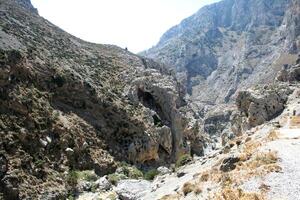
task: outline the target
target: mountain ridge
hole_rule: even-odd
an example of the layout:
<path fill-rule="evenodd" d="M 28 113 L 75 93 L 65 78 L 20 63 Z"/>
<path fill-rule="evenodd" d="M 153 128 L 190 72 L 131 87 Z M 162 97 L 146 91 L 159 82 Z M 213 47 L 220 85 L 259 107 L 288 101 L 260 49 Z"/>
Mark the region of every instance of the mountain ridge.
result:
<path fill-rule="evenodd" d="M 160 41 L 157 45 L 140 54 L 168 65 L 177 72 L 177 76 L 186 86 L 188 92 L 191 96 L 193 102 L 199 102 L 200 106 L 202 102 L 221 103 L 232 102 L 239 89 L 245 89 L 259 83 L 271 83 L 283 64 L 292 64 L 297 58 L 299 51 L 299 2 L 290 0 L 278 1 L 274 0 L 268 1 L 264 0 L 248 1 L 242 0 L 238 1 L 230 0 L 224 0 L 204 7 L 195 14 L 173 27 L 162 36 Z"/>

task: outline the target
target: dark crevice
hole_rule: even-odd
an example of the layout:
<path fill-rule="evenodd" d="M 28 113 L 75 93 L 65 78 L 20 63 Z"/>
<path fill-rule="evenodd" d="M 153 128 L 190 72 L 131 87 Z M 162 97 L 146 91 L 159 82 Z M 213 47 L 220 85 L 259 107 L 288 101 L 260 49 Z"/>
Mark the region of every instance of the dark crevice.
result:
<path fill-rule="evenodd" d="M 141 103 L 146 107 L 156 112 L 157 114 L 156 116 L 156 114 L 152 116 L 154 121 L 154 123 L 155 125 L 160 127 L 164 125 L 169 125 L 169 123 L 167 119 L 164 114 L 162 109 L 158 102 L 157 102 L 151 93 L 143 91 L 142 89 L 138 89 L 138 98 Z"/>

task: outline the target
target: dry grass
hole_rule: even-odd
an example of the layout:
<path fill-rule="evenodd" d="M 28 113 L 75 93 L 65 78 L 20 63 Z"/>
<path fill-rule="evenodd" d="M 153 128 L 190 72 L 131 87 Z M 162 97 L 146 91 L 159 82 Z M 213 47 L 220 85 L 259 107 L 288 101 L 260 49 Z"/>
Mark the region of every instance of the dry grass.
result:
<path fill-rule="evenodd" d="M 203 182 L 207 182 L 209 179 L 209 174 L 206 170 L 206 172 L 203 172 L 200 177 L 200 181 Z"/>
<path fill-rule="evenodd" d="M 195 187 L 196 186 L 192 183 L 188 182 L 184 184 L 182 188 L 182 191 L 184 195 L 186 195 L 194 191 Z"/>
<path fill-rule="evenodd" d="M 257 168 L 261 166 L 267 165 L 274 164 L 278 161 L 278 157 L 277 152 L 273 151 L 269 151 L 267 152 L 261 152 L 257 154 L 253 160 L 248 163 L 248 166 L 253 169 Z"/>
<path fill-rule="evenodd" d="M 279 139 L 279 134 L 276 130 L 272 130 L 272 132 L 271 130 L 267 136 L 267 140 L 269 141 L 273 141 Z"/>
<path fill-rule="evenodd" d="M 259 147 L 263 146 L 261 145 L 263 144 L 259 141 L 252 140 L 250 141 L 246 143 L 245 142 L 245 146 L 243 150 L 244 150 L 243 152 L 248 155 L 250 156 L 251 155 L 259 149 Z"/>
<path fill-rule="evenodd" d="M 180 199 L 180 195 L 178 194 L 169 194 L 171 195 L 166 195 L 159 199 L 162 200 L 179 200 Z"/>
<path fill-rule="evenodd" d="M 197 194 L 197 195 L 201 193 L 202 193 L 202 188 L 200 186 L 196 186 L 196 188 L 194 190 L 195 194 Z"/>
<path fill-rule="evenodd" d="M 300 116 L 292 116 L 290 122 L 290 128 L 300 128 Z"/>
<path fill-rule="evenodd" d="M 182 191 L 185 196 L 190 193 L 193 192 L 196 194 L 198 194 L 202 192 L 202 188 L 200 183 L 194 183 L 188 182 L 184 184 L 182 188 Z"/>
<path fill-rule="evenodd" d="M 224 188 L 219 194 L 215 195 L 215 198 L 213 199 L 220 200 L 265 200 L 264 196 L 261 194 L 256 193 L 252 193 L 244 192 L 244 191 L 240 189 Z"/>

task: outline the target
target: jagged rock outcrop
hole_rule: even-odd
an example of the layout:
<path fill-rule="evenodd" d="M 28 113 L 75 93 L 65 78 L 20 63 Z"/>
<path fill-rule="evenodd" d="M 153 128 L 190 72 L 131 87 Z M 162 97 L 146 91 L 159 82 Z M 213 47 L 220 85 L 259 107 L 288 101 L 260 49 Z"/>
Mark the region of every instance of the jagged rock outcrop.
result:
<path fill-rule="evenodd" d="M 183 99 L 184 91 L 176 79 L 166 67 L 117 47 L 109 45 L 92 44 L 81 40 L 68 34 L 39 16 L 28 0 L 0 0 L 0 136 L 0 195 L 7 199 L 65 199 L 68 192 L 72 191 L 75 183 L 72 174 L 72 170 L 94 170 L 100 176 L 113 172 L 117 168 L 116 161 L 123 161 L 135 163 L 140 165 L 169 163 L 175 160 L 182 153 L 191 151 L 201 153 L 203 149 L 203 137 L 194 118 L 184 116 L 189 109 Z"/>
<path fill-rule="evenodd" d="M 291 66 L 289 65 L 284 65 L 281 71 L 279 71 L 277 77 L 275 78 L 279 81 L 284 82 L 296 82 L 300 81 L 300 53 L 296 62 L 296 65 Z"/>
<path fill-rule="evenodd" d="M 233 115 L 231 123 L 232 123 L 232 130 L 236 135 L 240 135 L 241 133 L 248 129 L 264 123 L 274 118 L 280 114 L 284 109 L 289 96 L 293 91 L 287 84 L 275 84 L 271 85 L 267 85 L 258 87 L 253 89 L 254 90 L 241 91 L 238 95 L 236 102 L 238 112 Z"/>
<path fill-rule="evenodd" d="M 175 69 L 178 78 L 185 83 L 188 92 L 190 93 L 192 102 L 199 105 L 200 108 L 208 104 L 232 103 L 237 95 L 239 90 L 244 90 L 259 84 L 267 84 L 272 83 L 277 73 L 283 64 L 292 64 L 297 58 L 300 48 L 300 25 L 299 21 L 300 11 L 300 4 L 298 0 L 254 0 L 250 1 L 246 0 L 224 0 L 217 3 L 204 7 L 192 16 L 184 20 L 178 25 L 173 27 L 162 36 L 160 42 L 154 47 L 142 53 L 143 55 L 169 65 Z"/>

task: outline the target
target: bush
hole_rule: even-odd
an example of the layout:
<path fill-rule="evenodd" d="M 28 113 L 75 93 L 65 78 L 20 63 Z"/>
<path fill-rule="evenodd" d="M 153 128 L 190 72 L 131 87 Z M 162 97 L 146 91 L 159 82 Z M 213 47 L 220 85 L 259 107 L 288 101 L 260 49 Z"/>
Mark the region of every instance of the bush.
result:
<path fill-rule="evenodd" d="M 143 172 L 138 169 L 138 168 L 134 166 L 130 166 L 130 165 L 124 162 L 123 162 L 119 164 L 122 172 L 120 172 L 129 178 L 134 179 L 144 178 L 143 177 Z"/>
<path fill-rule="evenodd" d="M 75 187 L 77 185 L 79 177 L 77 172 L 73 170 L 69 171 L 69 172 L 66 179 L 67 179 L 68 186 L 69 185 L 73 187 Z"/>
<path fill-rule="evenodd" d="M 180 156 L 176 162 L 176 166 L 177 168 L 182 166 L 190 162 L 191 160 L 192 162 L 192 159 L 190 155 L 189 154 L 185 154 L 181 156 Z"/>
<path fill-rule="evenodd" d="M 86 170 L 84 171 L 76 171 L 77 175 L 78 173 L 78 177 L 80 180 L 84 180 L 89 182 L 93 182 L 97 180 L 98 180 L 98 176 L 96 175 L 94 171 L 90 170 Z"/>
<path fill-rule="evenodd" d="M 108 180 L 111 184 L 116 185 L 119 181 L 127 178 L 125 175 L 121 174 L 113 173 L 115 174 L 109 174 L 108 176 Z"/>
<path fill-rule="evenodd" d="M 145 179 L 148 180 L 153 180 L 159 173 L 157 169 L 152 169 L 148 171 L 147 171 L 144 176 Z"/>
<path fill-rule="evenodd" d="M 135 167 L 129 167 L 131 168 L 127 168 L 128 170 L 128 174 L 126 175 L 130 178 L 134 179 L 143 178 L 143 174 L 140 170 Z"/>
<path fill-rule="evenodd" d="M 182 193 L 183 192 L 185 196 L 190 193 L 194 191 L 195 187 L 195 185 L 191 183 L 188 182 L 184 184 L 182 189 Z"/>

